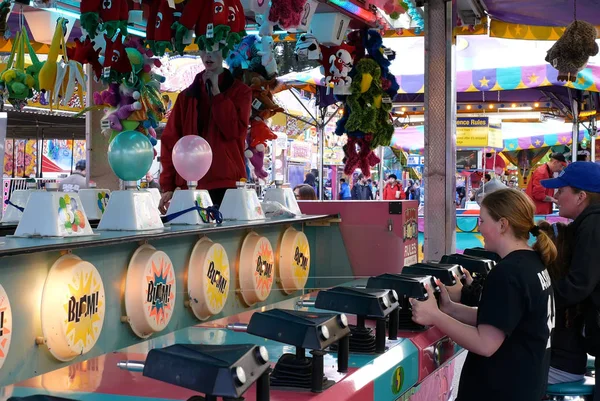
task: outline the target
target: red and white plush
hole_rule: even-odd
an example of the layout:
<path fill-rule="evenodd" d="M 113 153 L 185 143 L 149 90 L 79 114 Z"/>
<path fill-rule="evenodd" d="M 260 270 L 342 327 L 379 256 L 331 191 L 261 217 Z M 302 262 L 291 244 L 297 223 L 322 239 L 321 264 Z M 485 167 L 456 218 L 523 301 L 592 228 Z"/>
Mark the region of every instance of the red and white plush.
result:
<path fill-rule="evenodd" d="M 350 94 L 350 87 L 352 80 L 349 74 L 353 67 L 354 61 L 355 47 L 344 43 L 339 46 L 331 47 L 321 46 L 323 73 L 325 76 L 325 82 L 327 86 L 327 94 L 329 91 L 332 84 L 335 95 L 346 95 Z"/>

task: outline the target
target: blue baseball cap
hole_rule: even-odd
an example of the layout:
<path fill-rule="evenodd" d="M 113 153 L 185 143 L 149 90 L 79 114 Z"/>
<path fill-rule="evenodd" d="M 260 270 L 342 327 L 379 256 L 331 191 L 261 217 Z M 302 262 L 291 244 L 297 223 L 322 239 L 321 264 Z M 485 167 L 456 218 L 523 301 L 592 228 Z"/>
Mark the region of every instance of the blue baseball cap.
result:
<path fill-rule="evenodd" d="M 541 180 L 542 187 L 554 189 L 570 186 L 580 190 L 596 193 L 600 193 L 600 164 L 593 162 L 574 162 L 568 166 L 561 172 L 557 178 Z"/>

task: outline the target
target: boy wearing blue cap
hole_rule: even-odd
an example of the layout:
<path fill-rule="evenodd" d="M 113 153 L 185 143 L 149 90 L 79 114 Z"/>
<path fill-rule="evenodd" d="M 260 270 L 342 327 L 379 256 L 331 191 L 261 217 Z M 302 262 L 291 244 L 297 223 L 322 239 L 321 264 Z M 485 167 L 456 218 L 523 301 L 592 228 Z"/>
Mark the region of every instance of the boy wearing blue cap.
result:
<path fill-rule="evenodd" d="M 546 188 L 557 189 L 556 196 L 560 216 L 574 220 L 568 227 L 568 232 L 570 239 L 569 250 L 571 254 L 569 272 L 567 276 L 553 284 L 556 297 L 557 311 L 560 306 L 567 307 L 580 304 L 584 305 L 585 335 L 585 340 L 587 352 L 596 356 L 600 356 L 600 286 L 600 218 L 600 165 L 593 162 L 575 162 L 565 168 L 557 178 L 541 180 L 541 184 Z M 564 341 L 553 341 L 553 344 L 565 342 L 565 347 L 569 347 L 569 338 Z M 596 371 L 600 371 L 600 358 L 596 358 Z M 569 373 L 569 365 L 556 367 Z M 594 400 L 600 400 L 600 391 L 595 391 Z M 553 350 L 553 357 L 562 350 Z M 555 332 L 555 336 L 560 333 Z"/>

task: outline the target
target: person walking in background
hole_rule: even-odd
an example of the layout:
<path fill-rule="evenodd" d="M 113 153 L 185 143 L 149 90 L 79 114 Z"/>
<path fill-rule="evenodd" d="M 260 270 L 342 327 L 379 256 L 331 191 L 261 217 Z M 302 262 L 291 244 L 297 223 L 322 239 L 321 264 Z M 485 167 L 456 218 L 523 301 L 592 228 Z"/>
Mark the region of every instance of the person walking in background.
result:
<path fill-rule="evenodd" d="M 536 214 L 541 215 L 551 214 L 553 209 L 553 203 L 557 202 L 554 196 L 554 189 L 544 188 L 541 183 L 541 180 L 553 178 L 554 174 L 562 171 L 567 165 L 566 160 L 564 155 L 560 153 L 554 153 L 550 156 L 550 160 L 536 169 L 531 175 L 529 179 L 525 193 L 532 199 L 536 207 Z"/>
<path fill-rule="evenodd" d="M 158 182 L 154 179 L 154 177 L 150 171 L 148 173 L 147 171 L 146 178 L 147 188 L 155 188 L 159 190 L 160 192 L 160 186 Z"/>
<path fill-rule="evenodd" d="M 373 194 L 371 188 L 367 184 L 367 180 L 363 173 L 359 173 L 358 179 L 356 183 L 353 187 L 351 192 L 352 194 L 352 200 L 373 200 Z"/>
<path fill-rule="evenodd" d="M 305 179 L 304 184 L 308 185 L 314 189 L 315 193 L 317 193 L 317 187 L 316 176 L 312 173 L 307 173 L 305 177 Z"/>
<path fill-rule="evenodd" d="M 344 178 L 340 178 L 340 186 L 339 199 L 342 200 L 350 200 L 353 198 L 352 197 L 349 184 L 348 184 Z"/>
<path fill-rule="evenodd" d="M 59 182 L 59 192 L 79 192 L 80 189 L 87 189 L 86 174 L 86 160 L 79 160 L 76 164 L 74 173 L 68 177 Z"/>
<path fill-rule="evenodd" d="M 383 200 L 402 200 L 407 199 L 401 185 L 397 180 L 397 176 L 394 174 L 389 174 L 387 182 L 384 188 L 383 196 Z"/>
<path fill-rule="evenodd" d="M 315 192 L 314 188 L 307 184 L 303 184 L 296 186 L 293 190 L 297 200 L 317 200 L 316 192 Z"/>

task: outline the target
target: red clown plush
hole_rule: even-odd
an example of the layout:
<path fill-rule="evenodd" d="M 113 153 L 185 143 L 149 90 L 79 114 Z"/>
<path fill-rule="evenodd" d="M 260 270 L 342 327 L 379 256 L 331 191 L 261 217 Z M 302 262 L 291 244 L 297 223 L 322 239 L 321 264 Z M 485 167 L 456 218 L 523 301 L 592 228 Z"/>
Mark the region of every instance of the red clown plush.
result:
<path fill-rule="evenodd" d="M 350 87 L 352 80 L 349 74 L 353 67 L 354 63 L 355 47 L 344 43 L 339 46 L 331 47 L 321 46 L 323 73 L 327 87 L 328 94 L 332 85 L 335 95 L 346 95 L 350 94 Z"/>

